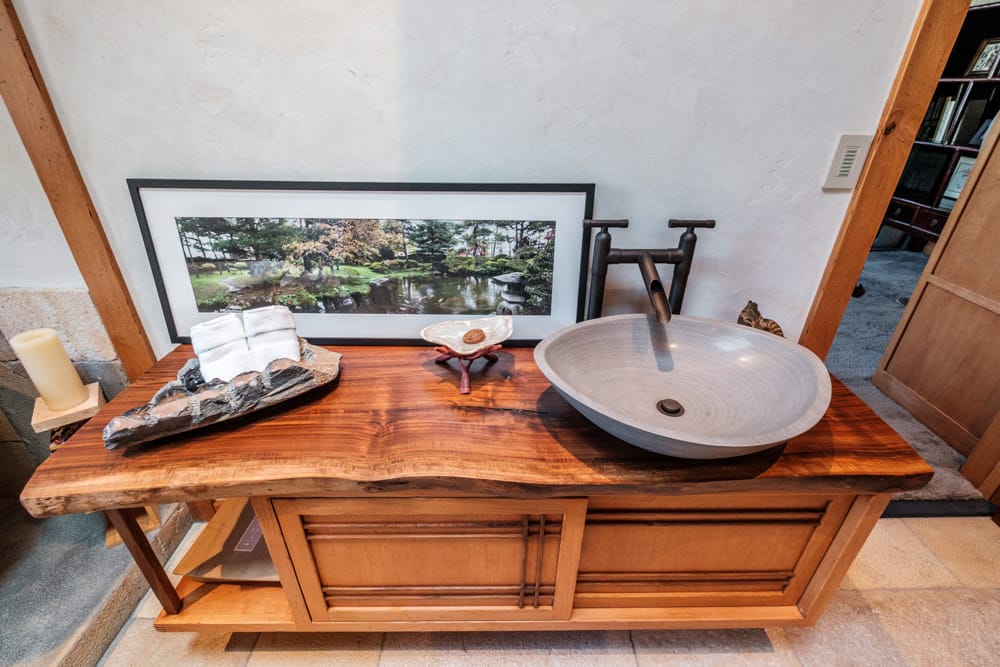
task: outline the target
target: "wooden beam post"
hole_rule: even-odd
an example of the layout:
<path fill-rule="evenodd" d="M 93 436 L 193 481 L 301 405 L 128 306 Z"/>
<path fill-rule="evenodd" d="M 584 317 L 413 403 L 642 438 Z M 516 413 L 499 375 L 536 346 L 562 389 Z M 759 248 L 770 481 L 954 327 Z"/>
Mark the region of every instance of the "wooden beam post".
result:
<path fill-rule="evenodd" d="M 920 12 L 881 118 L 866 162 L 846 213 L 842 226 L 798 342 L 822 358 L 827 355 L 909 154 L 911 147 L 968 9 L 969 0 L 925 0 Z"/>
<path fill-rule="evenodd" d="M 112 343 L 129 379 L 133 380 L 154 364 L 155 357 L 91 199 L 26 39 L 11 0 L 1 0 L 0 5 L 0 93 L 30 158 Z"/>

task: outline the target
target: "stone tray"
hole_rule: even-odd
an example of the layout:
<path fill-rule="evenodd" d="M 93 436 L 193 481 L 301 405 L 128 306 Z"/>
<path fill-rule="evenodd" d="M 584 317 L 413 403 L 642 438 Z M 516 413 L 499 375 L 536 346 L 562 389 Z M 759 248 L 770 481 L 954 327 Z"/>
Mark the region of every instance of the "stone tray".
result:
<path fill-rule="evenodd" d="M 220 380 L 207 383 L 202 379 L 197 358 L 188 360 L 178 373 L 178 379 L 163 386 L 148 403 L 129 410 L 119 416 L 112 418 L 103 431 L 103 440 L 108 449 L 132 446 L 240 417 L 271 406 L 333 381 L 339 374 L 341 354 L 315 346 L 300 338 L 301 363 L 282 358 L 270 363 L 264 371 L 250 371 L 237 376 L 227 383 Z"/>

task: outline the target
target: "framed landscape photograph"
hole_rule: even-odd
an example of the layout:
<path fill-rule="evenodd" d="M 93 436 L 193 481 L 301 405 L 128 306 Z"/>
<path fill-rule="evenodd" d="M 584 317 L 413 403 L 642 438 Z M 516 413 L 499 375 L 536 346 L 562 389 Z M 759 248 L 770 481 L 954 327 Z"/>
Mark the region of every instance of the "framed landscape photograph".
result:
<path fill-rule="evenodd" d="M 390 343 L 418 341 L 421 328 L 441 321 L 504 314 L 514 315 L 514 342 L 530 343 L 581 319 L 581 249 L 584 243 L 583 219 L 593 217 L 594 184 L 433 184 L 229 181 L 130 179 L 128 184 L 172 342 L 188 343 L 191 326 L 226 313 L 270 305 L 285 305 L 294 313 L 298 334 L 316 343 Z"/>

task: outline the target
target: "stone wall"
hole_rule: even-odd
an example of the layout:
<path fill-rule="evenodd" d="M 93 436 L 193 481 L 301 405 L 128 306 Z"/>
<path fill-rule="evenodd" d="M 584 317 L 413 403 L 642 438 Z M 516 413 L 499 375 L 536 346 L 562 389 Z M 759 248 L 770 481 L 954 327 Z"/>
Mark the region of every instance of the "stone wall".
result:
<path fill-rule="evenodd" d="M 29 329 L 48 327 L 58 330 L 64 346 L 85 383 L 99 382 L 107 400 L 118 394 L 127 383 L 126 375 L 87 291 L 79 289 L 42 289 L 0 288 L 0 498 L 17 497 L 31 473 L 48 455 L 49 432 L 35 434 L 30 423 L 35 399 L 38 394 L 10 346 L 7 338 Z"/>

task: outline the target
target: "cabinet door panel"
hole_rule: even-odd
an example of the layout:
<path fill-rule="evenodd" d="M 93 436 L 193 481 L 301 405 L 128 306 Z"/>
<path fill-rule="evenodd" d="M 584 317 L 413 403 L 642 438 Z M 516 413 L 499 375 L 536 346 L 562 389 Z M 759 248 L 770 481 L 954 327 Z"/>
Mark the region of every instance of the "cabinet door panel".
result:
<path fill-rule="evenodd" d="M 526 501 L 471 499 L 400 499 L 355 501 L 347 499 L 274 500 L 302 590 L 314 620 L 478 618 L 568 618 L 585 504 L 583 500 Z"/>
<path fill-rule="evenodd" d="M 578 576 L 576 603 L 577 607 L 679 606 L 705 604 L 790 604 L 799 596 L 846 514 L 850 499 L 791 497 L 758 502 L 730 497 L 705 498 L 607 499 L 594 502 L 588 512 Z"/>
<path fill-rule="evenodd" d="M 910 316 L 906 334 L 900 338 L 893 354 L 885 364 L 885 372 L 925 401 L 943 413 L 962 429 L 977 438 L 982 435 L 1000 408 L 1000 354 L 994 350 L 1000 331 L 1000 314 L 961 298 L 934 284 L 928 284 L 921 295 L 919 306 Z M 962 450 L 962 443 L 952 444 Z M 968 455 L 969 449 L 961 453 Z"/>

